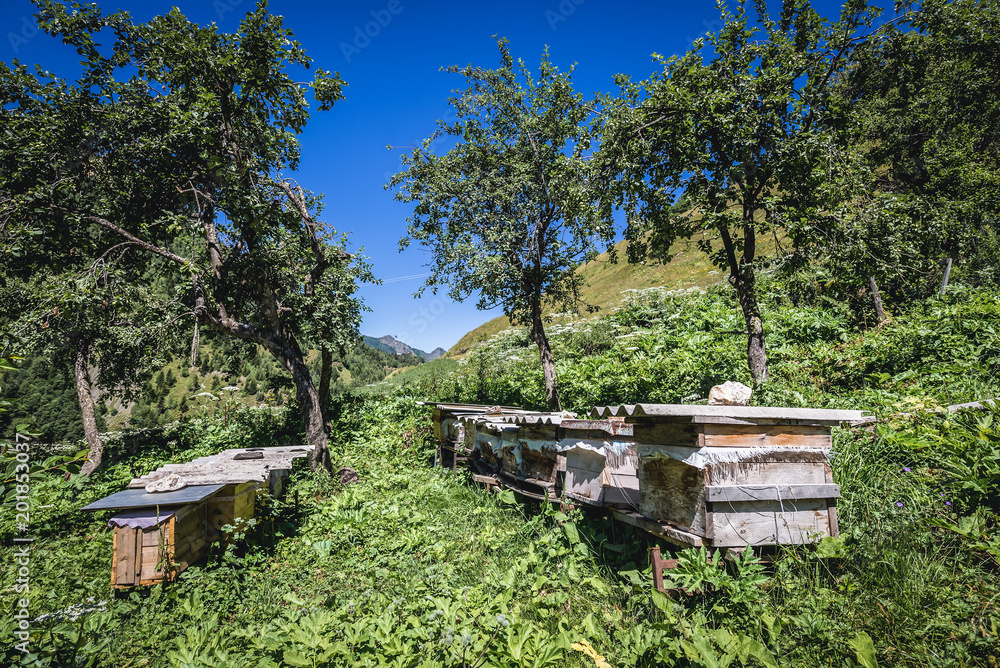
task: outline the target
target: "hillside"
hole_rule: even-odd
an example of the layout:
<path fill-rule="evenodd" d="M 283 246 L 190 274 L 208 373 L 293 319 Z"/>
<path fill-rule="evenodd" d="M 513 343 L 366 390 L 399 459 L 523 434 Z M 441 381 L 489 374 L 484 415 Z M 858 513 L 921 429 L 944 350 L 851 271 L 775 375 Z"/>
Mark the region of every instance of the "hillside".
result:
<path fill-rule="evenodd" d="M 667 289 L 702 287 L 719 282 L 722 278 L 718 271 L 712 266 L 707 256 L 698 249 L 695 240 L 678 241 L 672 248 L 674 259 L 668 264 L 662 264 L 651 261 L 641 265 L 630 265 L 626 258 L 627 241 L 622 240 L 615 245 L 618 262 L 612 263 L 608 253 L 603 253 L 580 267 L 579 271 L 586 283 L 581 293 L 584 303 L 598 307 L 598 313 L 609 311 L 620 304 L 627 290 L 637 290 L 652 287 L 663 287 Z M 448 355 L 454 357 L 466 354 L 473 346 L 510 327 L 511 323 L 506 316 L 500 316 L 467 333 L 448 351 Z M 762 256 L 774 250 L 773 242 L 769 244 L 762 243 L 758 249 Z"/>
<path fill-rule="evenodd" d="M 443 348 L 439 347 L 432 351 L 428 352 L 410 346 L 396 339 L 392 335 L 387 335 L 379 338 L 368 336 L 363 336 L 364 343 L 373 348 L 394 355 L 412 355 L 420 358 L 427 362 L 432 361 L 446 354 L 446 352 Z"/>

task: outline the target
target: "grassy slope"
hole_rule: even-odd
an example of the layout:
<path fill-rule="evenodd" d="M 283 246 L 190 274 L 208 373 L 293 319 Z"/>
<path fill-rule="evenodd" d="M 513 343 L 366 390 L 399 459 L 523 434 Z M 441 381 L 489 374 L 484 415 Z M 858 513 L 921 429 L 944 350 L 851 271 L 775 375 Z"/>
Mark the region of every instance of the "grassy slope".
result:
<path fill-rule="evenodd" d="M 586 284 L 582 291 L 583 302 L 599 307 L 601 313 L 617 306 L 623 298 L 623 292 L 630 289 L 640 289 L 657 286 L 676 289 L 698 286 L 702 287 L 722 280 L 722 274 L 712 266 L 706 255 L 699 250 L 693 240 L 684 240 L 676 242 L 672 249 L 675 258 L 668 264 L 650 263 L 642 265 L 629 265 L 626 259 L 627 242 L 623 240 L 615 245 L 618 257 L 618 263 L 612 263 L 607 252 L 581 266 L 579 270 Z M 506 316 L 500 316 L 487 322 L 463 336 L 447 353 L 452 357 L 464 355 L 475 345 L 488 339 L 500 331 L 512 327 Z M 773 243 L 764 242 L 760 246 L 760 254 L 765 254 L 773 250 Z"/>

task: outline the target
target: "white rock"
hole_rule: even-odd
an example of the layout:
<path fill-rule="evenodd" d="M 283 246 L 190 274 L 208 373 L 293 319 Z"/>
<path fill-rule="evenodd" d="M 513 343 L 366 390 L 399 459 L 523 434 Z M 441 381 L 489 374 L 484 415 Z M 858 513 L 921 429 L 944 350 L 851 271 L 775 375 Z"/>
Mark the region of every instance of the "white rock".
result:
<path fill-rule="evenodd" d="M 724 384 L 715 386 L 711 389 L 709 394 L 708 405 L 719 405 L 744 406 L 749 404 L 752 392 L 752 389 L 740 383 L 727 380 Z"/>

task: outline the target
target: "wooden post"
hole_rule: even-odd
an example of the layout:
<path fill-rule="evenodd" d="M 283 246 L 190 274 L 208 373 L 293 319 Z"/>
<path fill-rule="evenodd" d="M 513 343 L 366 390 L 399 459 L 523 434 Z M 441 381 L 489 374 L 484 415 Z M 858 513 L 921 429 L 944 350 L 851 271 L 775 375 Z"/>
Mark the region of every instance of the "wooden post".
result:
<path fill-rule="evenodd" d="M 874 276 L 869 276 L 869 286 L 871 290 L 878 323 L 880 327 L 886 320 L 886 316 L 879 289 L 875 280 Z"/>
<path fill-rule="evenodd" d="M 662 569 L 663 570 L 662 560 L 660 552 L 660 548 L 657 546 L 650 549 L 650 554 L 652 565 L 654 587 L 659 591 L 664 592 Z"/>
<path fill-rule="evenodd" d="M 945 261 L 945 268 L 940 290 L 940 295 L 944 294 L 949 281 L 951 266 L 952 268 L 952 258 L 948 257 Z"/>

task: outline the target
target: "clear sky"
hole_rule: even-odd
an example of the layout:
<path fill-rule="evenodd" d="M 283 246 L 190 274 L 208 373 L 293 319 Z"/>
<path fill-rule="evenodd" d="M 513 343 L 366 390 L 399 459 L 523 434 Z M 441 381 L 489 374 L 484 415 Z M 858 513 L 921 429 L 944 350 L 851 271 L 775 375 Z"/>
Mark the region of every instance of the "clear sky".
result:
<path fill-rule="evenodd" d="M 478 311 L 473 300 L 455 304 L 443 294 L 412 298 L 426 271 L 426 255 L 415 245 L 399 254 L 397 241 L 404 234 L 409 205 L 397 203 L 383 186 L 400 167 L 400 151 L 388 152 L 386 145 L 413 145 L 434 131 L 434 121 L 447 115 L 449 92 L 463 86 L 463 77 L 440 72 L 439 67 L 456 64 L 495 67 L 500 63 L 493 35 L 509 38 L 513 55 L 535 68 L 547 44 L 553 62 L 563 69 L 577 62 L 574 84 L 585 96 L 614 90 L 613 75 L 624 72 L 639 80 L 655 70 L 650 53 L 679 54 L 687 50 L 694 39 L 722 26 L 713 0 L 664 1 L 520 0 L 493 2 L 432 2 L 424 0 L 354 0 L 328 3 L 271 1 L 270 12 L 282 15 L 319 68 L 339 72 L 347 82 L 346 99 L 329 112 L 315 112 L 301 137 L 303 156 L 297 179 L 307 188 L 326 195 L 323 218 L 339 230 L 351 232 L 351 252 L 363 247 L 383 285 L 365 286 L 361 292 L 372 312 L 366 314 L 361 332 L 378 337 L 386 333 L 423 350 L 452 346 L 463 334 L 500 313 Z M 0 57 L 7 62 L 38 63 L 57 74 L 70 73 L 77 53 L 33 28 L 34 7 L 26 0 L 0 0 Z M 107 0 L 99 3 L 105 10 L 124 9 L 140 22 L 178 6 L 189 19 L 202 24 L 214 22 L 224 31 L 237 31 L 240 18 L 254 6 L 249 0 Z M 834 19 L 839 12 L 839 2 L 819 0 L 813 3 L 823 15 Z"/>

